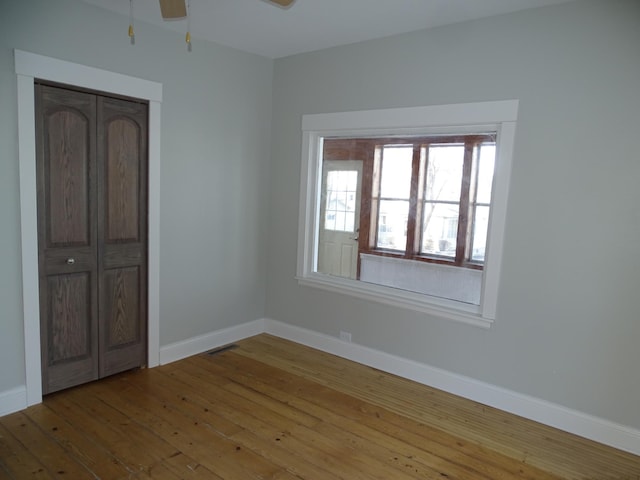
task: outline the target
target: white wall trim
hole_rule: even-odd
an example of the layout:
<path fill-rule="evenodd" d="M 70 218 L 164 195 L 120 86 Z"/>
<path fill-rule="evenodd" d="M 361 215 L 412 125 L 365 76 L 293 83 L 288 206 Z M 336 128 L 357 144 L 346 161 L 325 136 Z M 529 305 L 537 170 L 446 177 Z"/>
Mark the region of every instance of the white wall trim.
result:
<path fill-rule="evenodd" d="M 23 409 L 26 404 L 27 394 L 25 386 L 21 386 L 0 393 L 0 416 L 6 415 L 14 412 Z"/>
<path fill-rule="evenodd" d="M 182 341 L 173 343 L 162 347 L 160 351 L 160 363 L 163 365 L 169 363 L 216 348 L 224 346 L 249 337 L 264 333 L 264 319 L 259 319 L 250 322 L 201 335 Z"/>
<path fill-rule="evenodd" d="M 460 375 L 353 343 L 349 343 L 327 335 L 270 319 L 265 319 L 265 332 L 286 339 L 418 382 L 507 412 L 635 454 L 640 456 L 640 430 L 615 423 L 559 405 Z"/>
<path fill-rule="evenodd" d="M 303 115 L 302 129 L 306 131 L 363 130 L 380 130 L 381 134 L 388 133 L 390 129 L 399 129 L 448 126 L 455 125 L 468 125 L 509 121 L 517 121 L 518 101 L 512 100 L 497 101 L 460 104 L 420 106 L 358 111 L 313 114 Z"/>
<path fill-rule="evenodd" d="M 17 79 L 18 125 L 18 143 L 20 191 L 23 307 L 25 342 L 25 360 L 26 402 L 22 407 L 40 403 L 42 399 L 40 346 L 40 322 L 39 307 L 37 226 L 35 147 L 34 79 L 40 79 L 149 100 L 149 177 L 148 292 L 148 367 L 159 365 L 159 227 L 161 116 L 162 84 L 138 78 L 22 51 L 14 50 L 15 68 Z"/>

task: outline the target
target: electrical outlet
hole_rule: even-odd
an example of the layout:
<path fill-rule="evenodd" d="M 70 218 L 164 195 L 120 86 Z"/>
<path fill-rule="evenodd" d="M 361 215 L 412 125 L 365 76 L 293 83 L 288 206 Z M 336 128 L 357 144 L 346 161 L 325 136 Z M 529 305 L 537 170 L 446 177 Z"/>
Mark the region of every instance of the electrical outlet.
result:
<path fill-rule="evenodd" d="M 350 332 L 340 331 L 339 338 L 343 341 L 347 342 L 351 342 L 352 341 L 351 339 L 352 337 Z"/>

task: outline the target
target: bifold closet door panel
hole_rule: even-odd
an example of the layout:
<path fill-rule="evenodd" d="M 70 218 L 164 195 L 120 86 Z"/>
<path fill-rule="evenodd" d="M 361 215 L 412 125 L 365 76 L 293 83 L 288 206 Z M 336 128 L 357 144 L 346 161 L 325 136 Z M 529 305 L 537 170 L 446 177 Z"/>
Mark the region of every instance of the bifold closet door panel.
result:
<path fill-rule="evenodd" d="M 105 376 L 142 365 L 146 362 L 147 342 L 147 136 L 147 105 L 118 99 L 99 97 L 97 110 L 98 128 L 98 163 L 101 167 L 98 182 L 98 216 L 100 304 L 100 376 Z"/>
<path fill-rule="evenodd" d="M 97 177 L 96 154 L 96 104 L 94 95 L 36 84 L 36 138 L 38 214 L 39 272 L 43 393 L 48 393 L 97 379 L 99 374 L 98 321 L 97 214 L 96 209 Z"/>

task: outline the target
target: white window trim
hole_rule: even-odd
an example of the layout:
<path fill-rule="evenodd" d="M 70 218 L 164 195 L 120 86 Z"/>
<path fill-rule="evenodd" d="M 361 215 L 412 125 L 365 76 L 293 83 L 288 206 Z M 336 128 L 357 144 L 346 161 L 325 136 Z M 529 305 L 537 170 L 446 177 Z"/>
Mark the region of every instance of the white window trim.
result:
<path fill-rule="evenodd" d="M 297 277 L 299 284 L 333 291 L 390 305 L 402 307 L 489 329 L 496 316 L 510 176 L 518 106 L 518 100 L 500 101 L 362 111 L 304 115 L 302 121 L 303 134 L 297 268 Z M 480 306 L 471 305 L 378 285 L 316 273 L 317 232 L 315 226 L 319 218 L 319 180 L 321 172 L 322 140 L 326 137 L 356 137 L 402 135 L 421 135 L 475 132 L 497 131 L 497 146 L 490 220 Z"/>

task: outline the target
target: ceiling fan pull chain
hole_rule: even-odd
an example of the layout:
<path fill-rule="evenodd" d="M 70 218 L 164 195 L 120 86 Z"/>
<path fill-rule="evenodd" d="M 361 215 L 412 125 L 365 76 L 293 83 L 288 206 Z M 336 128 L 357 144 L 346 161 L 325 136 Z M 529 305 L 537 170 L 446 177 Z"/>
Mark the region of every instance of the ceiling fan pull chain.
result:
<path fill-rule="evenodd" d="M 192 52 L 191 33 L 190 34 L 191 26 L 191 13 L 190 0 L 186 0 L 187 20 L 187 30 L 185 40 L 187 44 L 187 48 L 188 52 Z"/>
<path fill-rule="evenodd" d="M 133 0 L 130 0 L 130 16 L 129 14 L 130 19 L 128 31 L 128 36 L 130 37 L 130 41 L 131 45 L 135 45 L 134 21 L 133 14 Z"/>

